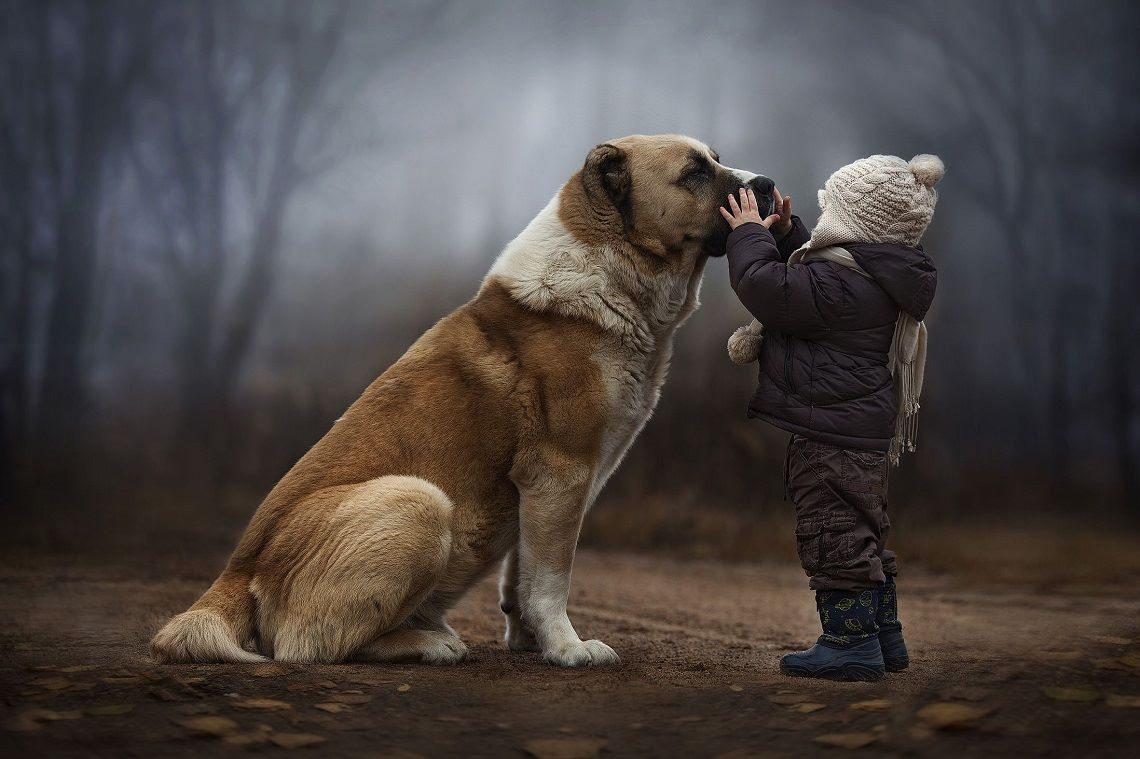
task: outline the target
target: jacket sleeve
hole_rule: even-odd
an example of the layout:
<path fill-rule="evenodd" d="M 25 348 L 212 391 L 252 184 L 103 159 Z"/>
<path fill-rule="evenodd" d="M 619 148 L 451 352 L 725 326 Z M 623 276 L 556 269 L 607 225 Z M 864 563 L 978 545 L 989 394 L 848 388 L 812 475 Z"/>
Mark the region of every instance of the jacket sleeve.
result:
<path fill-rule="evenodd" d="M 736 228 L 728 237 L 726 254 L 728 261 L 731 286 L 743 304 L 762 325 L 794 336 L 828 329 L 816 302 L 812 274 L 807 266 L 797 265 L 790 267 L 783 261 L 774 239 L 768 230 L 758 223 L 746 223 Z"/>
<path fill-rule="evenodd" d="M 788 232 L 782 237 L 776 240 L 777 249 L 778 249 L 781 261 L 786 262 L 792 253 L 807 242 L 810 238 L 810 233 L 798 216 L 793 214 L 792 219 L 792 225 Z"/>

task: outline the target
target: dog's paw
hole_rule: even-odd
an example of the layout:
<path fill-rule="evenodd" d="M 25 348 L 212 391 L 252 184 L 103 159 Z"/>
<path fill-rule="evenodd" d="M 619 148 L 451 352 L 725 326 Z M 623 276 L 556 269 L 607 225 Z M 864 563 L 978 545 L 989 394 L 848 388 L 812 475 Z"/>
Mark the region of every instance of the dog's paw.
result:
<path fill-rule="evenodd" d="M 509 650 L 519 652 L 536 652 L 541 650 L 534 634 L 520 622 L 508 619 L 504 639 Z"/>
<path fill-rule="evenodd" d="M 423 649 L 421 661 L 428 664 L 439 665 L 451 665 L 459 663 L 466 657 L 468 650 L 466 646 L 458 637 L 442 637 L 432 645 Z"/>
<path fill-rule="evenodd" d="M 620 663 L 620 659 L 615 651 L 600 640 L 589 640 L 585 641 L 571 641 L 544 653 L 544 658 L 547 663 L 563 667 L 600 666 L 614 665 Z"/>

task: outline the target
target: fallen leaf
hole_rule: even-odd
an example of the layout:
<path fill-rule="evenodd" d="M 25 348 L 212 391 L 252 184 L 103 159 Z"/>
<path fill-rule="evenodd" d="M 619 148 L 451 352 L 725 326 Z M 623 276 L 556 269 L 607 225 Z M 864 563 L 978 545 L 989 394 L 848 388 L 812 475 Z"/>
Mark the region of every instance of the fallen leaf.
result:
<path fill-rule="evenodd" d="M 1078 702 L 1090 702 L 1098 700 L 1101 696 L 1100 692 L 1091 689 L 1054 686 L 1042 686 L 1041 690 L 1043 694 L 1052 699 L 1061 701 Z"/>
<path fill-rule="evenodd" d="M 1106 702 L 1107 706 L 1114 707 L 1125 707 L 1140 708 L 1140 696 L 1136 696 L 1113 694 L 1109 694 Z"/>
<path fill-rule="evenodd" d="M 263 678 L 279 677 L 285 675 L 290 674 L 294 671 L 291 667 L 278 663 L 273 662 L 256 665 L 250 669 L 249 674 L 254 677 Z"/>
<path fill-rule="evenodd" d="M 323 703 L 314 704 L 314 708 L 330 713 L 340 713 L 345 711 L 349 708 L 345 704 L 336 702 L 327 702 Z"/>
<path fill-rule="evenodd" d="M 49 722 L 78 719 L 82 717 L 82 713 L 77 710 L 61 711 L 42 709 L 31 709 L 21 713 L 13 720 L 5 724 L 6 730 L 22 732 L 40 731 L 42 722 Z"/>
<path fill-rule="evenodd" d="M 810 701 L 810 696 L 806 694 L 786 693 L 788 694 L 779 694 L 768 696 L 768 700 L 773 703 L 779 705 L 790 705 Z"/>
<path fill-rule="evenodd" d="M 269 734 L 262 731 L 253 731 L 255 732 L 234 733 L 228 734 L 223 737 L 223 742 L 231 745 L 242 746 L 250 746 L 265 743 L 269 740 Z"/>
<path fill-rule="evenodd" d="M 606 744 L 605 740 L 587 739 L 544 739 L 528 741 L 525 745 L 526 752 L 538 759 L 593 759 Z"/>
<path fill-rule="evenodd" d="M 411 688 L 410 684 L 405 683 L 400 685 L 396 688 L 396 692 L 408 692 Z"/>
<path fill-rule="evenodd" d="M 64 677 L 54 676 L 56 677 L 45 677 L 30 681 L 28 684 L 47 690 L 52 691 L 68 689 L 73 685 L 72 681 Z"/>
<path fill-rule="evenodd" d="M 1128 668 L 1118 659 L 1114 658 L 1099 658 L 1091 659 L 1090 662 L 1096 669 L 1116 670 L 1123 670 Z"/>
<path fill-rule="evenodd" d="M 330 700 L 344 704 L 353 705 L 358 705 L 367 703 L 373 700 L 372 696 L 362 694 L 342 693 L 334 693 L 327 696 Z"/>
<path fill-rule="evenodd" d="M 285 702 L 273 699 L 263 698 L 251 698 L 240 700 L 233 702 L 233 706 L 240 709 L 251 710 L 256 710 L 275 711 L 292 709 L 291 705 Z"/>
<path fill-rule="evenodd" d="M 234 731 L 239 726 L 235 721 L 225 717 L 214 715 L 209 715 L 177 721 L 177 724 L 194 733 L 216 737 L 225 735 Z"/>
<path fill-rule="evenodd" d="M 279 747 L 289 749 L 309 747 L 325 743 L 328 739 L 319 735 L 303 733 L 280 733 L 276 732 L 269 735 L 269 740 Z"/>
<path fill-rule="evenodd" d="M 1105 635 L 1089 635 L 1087 639 L 1097 642 L 1112 645 L 1128 645 L 1132 642 L 1130 639 L 1117 636 Z"/>
<path fill-rule="evenodd" d="M 977 720 L 991 713 L 992 709 L 980 708 L 952 702 L 937 702 L 927 705 L 918 711 L 916 716 L 929 728 L 948 730 L 969 728 Z"/>
<path fill-rule="evenodd" d="M 167 688 L 152 688 L 147 691 L 151 697 L 164 702 L 175 702 L 187 700 L 187 696 Z"/>
<path fill-rule="evenodd" d="M 83 716 L 81 710 L 62 710 L 62 711 L 42 709 L 32 710 L 32 712 L 38 720 L 45 721 L 57 721 L 74 720 L 79 719 Z"/>
<path fill-rule="evenodd" d="M 848 708 L 861 711 L 887 711 L 891 706 L 891 702 L 886 699 L 871 699 L 850 704 Z"/>
<path fill-rule="evenodd" d="M 734 684 L 729 685 L 729 690 L 735 692 L 741 692 L 744 690 L 742 686 Z"/>
<path fill-rule="evenodd" d="M 942 692 L 943 697 L 949 699 L 957 699 L 977 702 L 985 700 L 991 696 L 992 692 L 986 688 L 974 686 L 957 686 L 948 689 Z"/>
<path fill-rule="evenodd" d="M 117 716 L 129 713 L 133 710 L 134 706 L 131 704 L 105 704 L 88 707 L 85 712 L 91 716 Z"/>
<path fill-rule="evenodd" d="M 818 736 L 813 739 L 814 742 L 836 748 L 849 749 L 857 749 L 865 747 L 878 740 L 877 736 L 870 733 L 837 733 L 833 734 L 827 734 Z"/>
<path fill-rule="evenodd" d="M 789 706 L 789 711 L 796 713 L 812 713 L 826 708 L 826 704 L 807 702 L 803 702 Z"/>

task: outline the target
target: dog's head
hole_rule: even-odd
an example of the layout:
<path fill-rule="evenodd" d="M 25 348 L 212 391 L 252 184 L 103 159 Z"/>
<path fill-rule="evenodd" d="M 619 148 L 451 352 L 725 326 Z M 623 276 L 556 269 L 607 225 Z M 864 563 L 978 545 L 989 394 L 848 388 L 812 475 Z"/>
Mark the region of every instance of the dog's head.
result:
<path fill-rule="evenodd" d="M 692 261 L 695 256 L 723 255 L 729 227 L 719 213 L 719 207 L 727 204 L 727 196 L 745 185 L 753 189 L 762 212 L 773 209 L 773 182 L 766 177 L 724 166 L 716 152 L 700 141 L 681 135 L 633 135 L 598 145 L 588 155 L 580 174 L 592 218 L 600 222 L 603 230 L 623 236 L 639 253 L 661 262 Z"/>

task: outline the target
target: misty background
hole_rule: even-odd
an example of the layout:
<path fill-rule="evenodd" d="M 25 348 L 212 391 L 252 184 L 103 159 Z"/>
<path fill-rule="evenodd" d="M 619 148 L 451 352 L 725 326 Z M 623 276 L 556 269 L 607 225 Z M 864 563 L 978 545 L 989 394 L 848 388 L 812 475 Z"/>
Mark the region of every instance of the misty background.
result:
<path fill-rule="evenodd" d="M 772 176 L 810 226 L 818 215 L 815 192 L 834 168 L 871 153 L 938 153 L 949 168 L 925 243 L 939 267 L 917 454 L 906 457 L 890 488 L 897 530 L 932 561 L 948 526 L 1045 524 L 1062 543 L 1078 529 L 1129 530 L 1140 521 L 1140 305 L 1140 257 L 1133 239 L 1140 220 L 1139 6 L 1130 2 L 256 2 L 6 1 L 0 9 L 0 469 L 7 542 L 56 548 L 132 544 L 195 546 L 203 539 L 227 547 L 269 487 L 428 326 L 473 295 L 497 253 L 540 210 L 598 142 L 631 133 L 683 132 L 711 144 L 727 164 Z M 656 414 L 586 521 L 586 543 L 743 558 L 793 557 L 781 479 L 786 434 L 743 418 L 756 370 L 730 364 L 724 342 L 749 317 L 730 291 L 723 259 L 707 266 L 701 308 L 679 333 L 672 372 Z"/>

